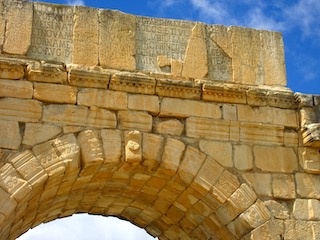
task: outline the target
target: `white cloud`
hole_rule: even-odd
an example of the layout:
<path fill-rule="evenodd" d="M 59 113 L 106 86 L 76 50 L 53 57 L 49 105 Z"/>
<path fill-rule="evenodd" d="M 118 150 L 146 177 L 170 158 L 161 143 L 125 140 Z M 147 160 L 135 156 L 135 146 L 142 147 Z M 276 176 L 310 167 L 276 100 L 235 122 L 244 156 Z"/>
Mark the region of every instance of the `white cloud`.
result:
<path fill-rule="evenodd" d="M 79 6 L 84 6 L 85 4 L 84 0 L 68 0 L 67 3 L 68 5 Z"/>

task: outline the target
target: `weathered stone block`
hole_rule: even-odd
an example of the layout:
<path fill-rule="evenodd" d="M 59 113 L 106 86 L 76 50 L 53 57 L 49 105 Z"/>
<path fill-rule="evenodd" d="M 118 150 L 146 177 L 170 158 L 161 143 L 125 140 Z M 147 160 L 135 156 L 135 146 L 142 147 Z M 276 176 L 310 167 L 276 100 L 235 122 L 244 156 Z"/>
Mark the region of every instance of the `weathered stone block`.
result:
<path fill-rule="evenodd" d="M 219 105 L 212 103 L 190 100 L 186 100 L 171 98 L 164 98 L 161 103 L 161 105 L 160 116 L 183 117 L 188 117 L 192 116 L 199 117 L 205 117 L 209 118 L 220 119 L 222 115 L 221 112 Z"/>
<path fill-rule="evenodd" d="M 131 15 L 116 11 L 104 10 L 100 10 L 99 15 L 99 23 L 100 21 L 99 30 L 99 60 L 101 65 L 110 68 L 124 70 L 136 70 L 136 63 L 135 59 L 136 51 L 136 29 L 137 25 L 136 20 L 136 16 Z"/>
<path fill-rule="evenodd" d="M 233 154 L 234 165 L 238 170 L 247 171 L 253 169 L 253 155 L 252 148 L 248 145 L 234 145 L 233 148 L 234 156 Z"/>
<path fill-rule="evenodd" d="M 293 206 L 293 214 L 295 218 L 295 219 L 299 220 L 312 221 L 319 221 L 320 219 L 320 201 L 315 199 L 296 199 Z"/>
<path fill-rule="evenodd" d="M 271 186 L 272 181 L 271 174 L 267 173 L 246 173 L 242 174 L 242 176 L 247 183 L 254 189 L 257 195 L 261 196 L 265 196 L 272 197 L 272 184 Z"/>
<path fill-rule="evenodd" d="M 6 8 L 7 9 L 6 24 L 5 40 L 3 46 L 3 52 L 10 54 L 21 55 L 26 55 L 31 44 L 32 23 L 33 15 L 33 3 L 26 1 L 8 1 Z"/>
<path fill-rule="evenodd" d="M 125 138 L 124 136 L 125 142 L 125 161 L 128 163 L 132 164 L 136 164 L 142 161 L 142 136 L 141 132 L 137 131 L 127 131 L 129 132 L 125 132 Z"/>
<path fill-rule="evenodd" d="M 153 115 L 157 115 L 159 113 L 160 109 L 159 102 L 159 98 L 158 96 L 142 95 L 141 94 L 137 95 L 133 95 L 129 94 L 128 97 L 128 109 L 135 110 L 145 111 L 148 112 Z"/>
<path fill-rule="evenodd" d="M 188 146 L 186 150 L 182 161 L 179 167 L 178 172 L 179 177 L 186 183 L 189 184 L 193 181 L 206 157 L 206 155 L 202 152 L 194 147 Z"/>
<path fill-rule="evenodd" d="M 88 108 L 83 106 L 67 105 L 56 105 L 52 104 L 44 107 L 43 117 L 43 121 L 46 122 L 55 123 L 63 125 L 69 125 L 86 126 L 87 122 L 88 110 Z"/>
<path fill-rule="evenodd" d="M 272 183 L 273 191 L 273 195 L 275 198 L 286 199 L 292 199 L 296 198 L 294 176 L 285 174 L 273 174 L 272 177 L 273 178 Z"/>
<path fill-rule="evenodd" d="M 223 117 L 224 120 L 237 121 L 237 106 L 234 105 L 224 104 L 222 105 Z"/>
<path fill-rule="evenodd" d="M 271 146 L 255 146 L 254 149 L 255 163 L 256 167 L 262 170 L 263 171 L 282 172 L 291 173 L 296 170 L 298 169 L 298 160 L 296 155 L 292 148 L 281 147 Z"/>
<path fill-rule="evenodd" d="M 18 122 L 12 121 L 8 121 L 0 120 L 0 146 L 1 148 L 14 149 L 19 149 L 21 143 L 21 139 L 20 130 Z"/>
<path fill-rule="evenodd" d="M 180 136 L 182 133 L 184 129 L 184 125 L 178 120 L 177 119 L 173 119 L 171 120 L 157 121 L 156 124 L 156 131 L 161 134 L 165 134 L 172 135 Z"/>
<path fill-rule="evenodd" d="M 144 164 L 146 164 L 146 160 L 156 161 L 158 165 L 160 161 L 160 159 L 162 146 L 164 142 L 164 138 L 162 136 L 153 134 L 145 133 L 143 135 L 143 146 L 142 150 L 143 158 L 145 159 Z"/>
<path fill-rule="evenodd" d="M 99 61 L 99 10 L 91 8 L 79 6 L 75 6 L 74 11 L 73 41 L 72 63 L 86 65 L 90 66 L 94 66 L 98 65 Z"/>
<path fill-rule="evenodd" d="M 188 137 L 197 138 L 202 138 L 216 140 L 224 141 L 228 141 L 230 136 L 230 122 L 228 121 L 217 120 L 205 118 L 189 117 L 186 121 L 186 134 Z"/>
<path fill-rule="evenodd" d="M 284 222 L 285 226 L 285 231 L 283 237 L 286 239 L 317 239 L 313 237 L 314 235 L 313 223 L 312 222 L 297 220 L 287 220 Z"/>
<path fill-rule="evenodd" d="M 288 219 L 290 214 L 290 211 L 286 202 L 280 202 L 273 200 L 264 201 L 266 206 L 275 218 L 280 219 Z"/>
<path fill-rule="evenodd" d="M 111 76 L 112 73 L 106 70 L 101 69 L 97 70 L 78 69 L 76 68 L 74 69 L 70 69 L 68 75 L 68 80 L 70 85 L 81 87 L 96 88 L 98 88 L 107 89 L 108 87 Z"/>
<path fill-rule="evenodd" d="M 119 127 L 122 129 L 134 129 L 144 131 L 151 131 L 152 127 L 152 116 L 144 112 L 132 111 L 119 111 L 118 113 Z"/>
<path fill-rule="evenodd" d="M 59 103 L 74 104 L 76 103 L 77 93 L 77 88 L 75 87 L 63 85 L 56 84 L 38 83 L 34 83 L 34 93 L 33 97 L 38 100 L 51 103 Z"/>
<path fill-rule="evenodd" d="M 297 194 L 298 194 L 303 198 L 315 198 L 319 199 L 320 197 L 320 177 L 319 175 L 315 175 L 302 173 L 297 173 L 295 177 L 296 182 L 297 186 Z"/>
<path fill-rule="evenodd" d="M 64 65 L 60 64 L 54 64 L 34 62 L 34 63 L 28 65 L 27 70 L 27 76 L 29 81 L 40 82 L 54 83 L 58 83 L 63 84 L 67 82 L 67 73 Z"/>
<path fill-rule="evenodd" d="M 302 164 L 301 164 L 303 168 L 306 172 L 313 173 L 317 174 L 320 173 L 320 153 L 318 149 L 317 148 L 313 148 L 308 147 L 304 148 L 303 147 L 302 158 Z"/>
<path fill-rule="evenodd" d="M 77 101 L 78 105 L 91 106 L 95 106 L 112 110 L 126 110 L 127 108 L 128 103 L 127 94 L 122 92 L 110 91 L 106 90 L 92 89 L 84 88 L 79 91 Z"/>
<path fill-rule="evenodd" d="M 25 128 L 23 139 L 22 143 L 28 146 L 33 146 L 40 143 L 44 142 L 53 138 L 60 134 L 62 130 L 60 127 L 54 125 L 35 123 L 26 123 Z"/>
<path fill-rule="evenodd" d="M 102 130 L 101 131 L 101 136 L 103 144 L 103 148 L 104 150 L 106 163 L 109 163 L 116 162 L 120 161 L 122 154 L 122 139 L 121 132 L 118 130 L 110 130 L 104 129 Z"/>
<path fill-rule="evenodd" d="M 41 103 L 35 100 L 25 100 L 10 98 L 4 98 L 0 99 L 0 119 L 8 120 L 12 121 L 33 122 L 38 122 L 40 119 L 42 115 L 42 107 Z"/>
<path fill-rule="evenodd" d="M 85 130 L 87 131 L 80 132 L 78 136 L 78 140 L 81 148 L 81 153 L 82 167 L 80 175 L 83 176 L 90 176 L 96 173 L 99 168 L 104 160 L 104 156 L 102 143 L 100 139 L 97 131 L 93 130 Z"/>
<path fill-rule="evenodd" d="M 15 80 L 24 78 L 25 73 L 25 66 L 17 61 L 17 62 L 11 59 L 10 60 L 6 58 L 0 58 L 0 78 L 3 79 L 15 79 Z"/>
<path fill-rule="evenodd" d="M 89 110 L 87 122 L 87 126 L 91 127 L 102 128 L 116 128 L 117 124 L 116 114 L 115 113 L 102 108 L 92 107 L 90 107 Z"/>
<path fill-rule="evenodd" d="M 231 143 L 225 142 L 221 142 L 204 140 L 200 140 L 199 146 L 201 150 L 202 151 L 214 159 L 220 164 L 225 167 L 233 167 L 233 163 L 232 158 L 233 154 L 232 147 Z"/>
<path fill-rule="evenodd" d="M 0 80 L 0 97 L 9 97 L 20 98 L 31 99 L 33 94 L 33 84 L 27 81 L 20 81 L 4 80 Z"/>

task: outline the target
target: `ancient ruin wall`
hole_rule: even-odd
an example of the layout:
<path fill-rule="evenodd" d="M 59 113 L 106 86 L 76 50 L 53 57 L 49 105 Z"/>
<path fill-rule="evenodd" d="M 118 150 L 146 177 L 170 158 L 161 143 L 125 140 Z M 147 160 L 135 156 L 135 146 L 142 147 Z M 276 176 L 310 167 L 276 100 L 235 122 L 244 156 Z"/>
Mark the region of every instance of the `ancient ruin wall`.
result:
<path fill-rule="evenodd" d="M 164 239 L 319 239 L 320 215 L 320 123 L 319 96 L 294 93 L 286 87 L 286 80 L 282 38 L 280 33 L 173 20 L 139 17 L 115 11 L 20 1 L 0 1 L 0 190 L 0 239 L 13 239 L 38 224 L 81 212 L 124 218 L 145 229 L 152 235 Z"/>

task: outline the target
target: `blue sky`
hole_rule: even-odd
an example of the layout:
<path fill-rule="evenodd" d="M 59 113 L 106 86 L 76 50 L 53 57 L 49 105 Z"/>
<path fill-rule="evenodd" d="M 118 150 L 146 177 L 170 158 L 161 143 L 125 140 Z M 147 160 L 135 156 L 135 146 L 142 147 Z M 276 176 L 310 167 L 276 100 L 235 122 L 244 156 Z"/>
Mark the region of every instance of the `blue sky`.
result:
<path fill-rule="evenodd" d="M 320 2 L 319 0 L 205 0 L 127 0 L 118 1 L 104 0 L 43 0 L 43 2 L 48 2 L 61 4 L 82 5 L 98 8 L 103 8 L 114 9 L 133 14 L 154 17 L 199 21 L 211 24 L 234 25 L 282 32 L 284 37 L 286 59 L 288 87 L 296 92 L 320 94 Z M 34 239 L 32 240 L 44 239 L 42 234 L 49 232 L 54 238 L 50 238 L 46 237 L 47 240 L 52 239 L 107 239 L 111 240 L 116 239 L 129 239 L 134 240 L 151 239 L 146 236 L 146 233 L 143 237 L 139 231 L 130 229 L 127 225 L 119 225 L 119 222 L 109 218 L 89 218 L 84 215 L 79 215 L 81 216 L 69 218 L 63 221 L 59 220 L 48 224 L 41 225 L 20 238 L 22 240 Z M 78 234 L 76 236 L 67 236 L 71 229 Z M 96 234 L 95 236 L 90 235 L 86 236 L 86 232 L 92 233 L 92 229 Z M 62 235 L 52 235 L 53 232 Z"/>

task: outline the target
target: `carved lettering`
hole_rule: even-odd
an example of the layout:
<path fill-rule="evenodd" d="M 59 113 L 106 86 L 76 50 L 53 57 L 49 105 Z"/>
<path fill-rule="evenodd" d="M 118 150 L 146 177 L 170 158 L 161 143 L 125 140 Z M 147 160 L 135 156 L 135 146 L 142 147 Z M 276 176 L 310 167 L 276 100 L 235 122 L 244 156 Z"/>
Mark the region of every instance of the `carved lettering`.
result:
<path fill-rule="evenodd" d="M 67 63 L 71 62 L 72 53 L 72 49 L 73 27 L 73 9 L 70 7 L 55 6 L 51 6 L 44 4 L 38 3 L 40 4 L 34 4 L 33 30 L 32 34 L 31 45 L 29 49 L 28 56 L 40 59 L 50 60 L 57 61 L 62 61 Z"/>
<path fill-rule="evenodd" d="M 137 69 L 141 70 L 162 71 L 157 64 L 157 56 L 165 56 L 169 59 L 181 60 L 183 61 L 189 37 L 190 37 L 193 25 L 194 24 L 189 22 L 183 21 L 176 21 L 160 19 L 155 19 L 140 17 L 142 18 L 138 18 L 137 29 L 137 48 L 136 57 Z"/>

